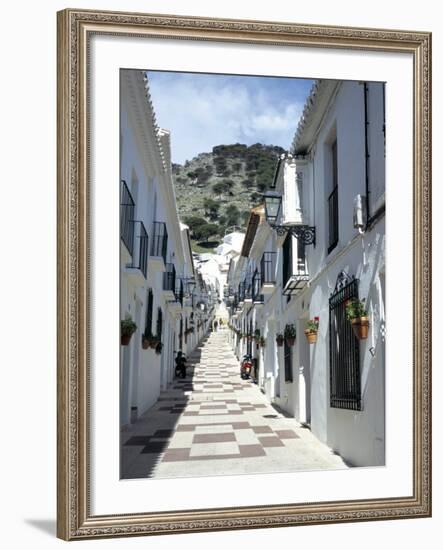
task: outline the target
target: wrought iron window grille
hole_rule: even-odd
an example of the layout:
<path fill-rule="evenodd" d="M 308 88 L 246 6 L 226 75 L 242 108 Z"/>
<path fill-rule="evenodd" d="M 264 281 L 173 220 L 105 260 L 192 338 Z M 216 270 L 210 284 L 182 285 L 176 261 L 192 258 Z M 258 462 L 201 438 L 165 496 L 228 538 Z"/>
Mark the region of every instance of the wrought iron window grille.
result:
<path fill-rule="evenodd" d="M 358 298 L 358 279 L 342 271 L 338 276 L 334 290 L 329 299 L 329 336 L 330 358 L 330 407 L 352 410 L 362 410 L 360 359 L 360 349 L 359 342 L 353 332 L 351 324 L 346 317 L 346 303 L 353 298 Z"/>

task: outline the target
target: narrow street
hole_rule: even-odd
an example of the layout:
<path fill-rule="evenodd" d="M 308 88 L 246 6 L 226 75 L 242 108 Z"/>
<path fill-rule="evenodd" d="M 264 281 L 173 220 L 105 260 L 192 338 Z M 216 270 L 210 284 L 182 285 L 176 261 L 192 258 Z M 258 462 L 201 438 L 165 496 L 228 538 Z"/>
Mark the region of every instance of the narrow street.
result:
<path fill-rule="evenodd" d="M 166 478 L 229 474 L 289 472 L 299 470 L 339 469 L 347 467 L 341 459 L 311 434 L 310 430 L 302 427 L 295 419 L 286 417 L 268 404 L 256 384 L 249 380 L 241 380 L 239 373 L 239 365 L 228 343 L 228 330 L 224 329 L 212 333 L 188 359 L 187 379 L 177 379 L 167 391 L 162 392 L 157 403 L 121 435 L 122 469 L 121 478 Z"/>

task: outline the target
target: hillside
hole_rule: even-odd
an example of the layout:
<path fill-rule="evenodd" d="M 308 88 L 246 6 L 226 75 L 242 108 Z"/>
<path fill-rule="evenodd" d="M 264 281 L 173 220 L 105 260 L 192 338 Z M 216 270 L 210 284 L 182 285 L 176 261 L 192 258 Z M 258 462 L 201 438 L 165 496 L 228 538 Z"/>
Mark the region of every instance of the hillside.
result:
<path fill-rule="evenodd" d="M 277 159 L 284 151 L 282 147 L 257 144 L 249 146 L 240 144 L 214 146 L 212 152 L 202 153 L 183 165 L 173 164 L 173 172 L 177 202 L 180 218 L 190 226 L 193 247 L 195 251 L 200 252 L 218 245 L 227 228 L 235 225 L 245 227 L 251 207 L 262 202 L 261 194 L 272 184 Z"/>

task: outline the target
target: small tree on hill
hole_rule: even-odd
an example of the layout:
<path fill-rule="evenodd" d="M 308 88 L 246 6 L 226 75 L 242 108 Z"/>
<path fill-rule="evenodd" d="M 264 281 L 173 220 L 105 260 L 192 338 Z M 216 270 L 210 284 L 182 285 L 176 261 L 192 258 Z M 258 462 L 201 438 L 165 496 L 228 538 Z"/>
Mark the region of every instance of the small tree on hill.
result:
<path fill-rule="evenodd" d="M 219 202 L 218 202 L 213 199 L 209 198 L 205 198 L 204 201 L 204 206 L 205 214 L 212 220 L 213 220 L 217 219 L 220 206 Z"/>
<path fill-rule="evenodd" d="M 234 225 L 238 225 L 240 220 L 240 212 L 236 205 L 230 205 L 226 208 L 225 212 L 226 218 L 226 224 L 229 226 Z"/>

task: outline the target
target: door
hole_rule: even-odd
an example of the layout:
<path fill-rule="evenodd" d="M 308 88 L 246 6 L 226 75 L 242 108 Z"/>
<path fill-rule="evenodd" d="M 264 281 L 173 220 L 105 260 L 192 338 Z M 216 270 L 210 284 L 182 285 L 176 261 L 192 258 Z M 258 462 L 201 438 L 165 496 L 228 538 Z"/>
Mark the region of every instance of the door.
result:
<path fill-rule="evenodd" d="M 129 423 L 129 402 L 130 380 L 130 345 L 122 347 L 120 366 L 120 425 L 123 426 Z"/>

